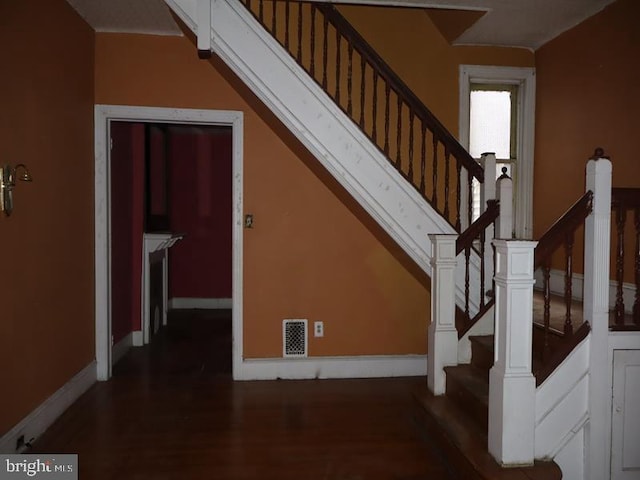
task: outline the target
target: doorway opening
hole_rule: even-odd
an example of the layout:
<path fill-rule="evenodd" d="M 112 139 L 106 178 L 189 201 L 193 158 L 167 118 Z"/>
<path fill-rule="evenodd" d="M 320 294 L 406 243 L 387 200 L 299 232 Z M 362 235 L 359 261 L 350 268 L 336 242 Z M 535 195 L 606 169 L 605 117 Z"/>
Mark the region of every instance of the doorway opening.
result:
<path fill-rule="evenodd" d="M 235 367 L 238 359 L 242 359 L 242 231 L 240 217 L 242 210 L 242 112 L 107 106 L 97 105 L 96 110 L 96 344 L 97 375 L 99 380 L 110 379 L 113 364 L 129 347 L 148 343 L 166 320 L 167 307 L 178 309 L 224 309 L 210 317 L 230 322 L 233 350 L 227 363 Z M 147 249 L 149 237 L 155 242 L 153 249 Z M 171 318 L 185 317 L 172 313 Z"/>

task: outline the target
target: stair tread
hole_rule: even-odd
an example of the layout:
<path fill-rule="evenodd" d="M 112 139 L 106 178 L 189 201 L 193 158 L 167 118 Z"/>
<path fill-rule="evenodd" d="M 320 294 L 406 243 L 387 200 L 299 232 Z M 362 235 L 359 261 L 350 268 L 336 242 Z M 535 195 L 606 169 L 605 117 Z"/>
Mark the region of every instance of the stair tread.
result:
<path fill-rule="evenodd" d="M 435 396 L 425 388 L 414 392 L 414 397 L 418 404 L 427 428 L 430 432 L 439 435 L 444 447 L 444 453 L 449 462 L 462 470 L 462 478 L 468 479 L 475 478 L 480 479 L 511 480 L 553 480 L 562 478 L 561 472 L 556 462 L 535 462 L 534 466 L 530 467 L 504 468 L 499 465 L 488 452 L 486 432 L 474 422 L 453 402 L 445 396 Z"/>

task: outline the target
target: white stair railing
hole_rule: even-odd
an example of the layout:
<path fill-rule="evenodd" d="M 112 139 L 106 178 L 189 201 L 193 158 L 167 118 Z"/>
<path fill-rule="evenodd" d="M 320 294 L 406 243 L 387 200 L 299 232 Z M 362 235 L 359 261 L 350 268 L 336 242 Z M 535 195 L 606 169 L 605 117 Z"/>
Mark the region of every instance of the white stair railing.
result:
<path fill-rule="evenodd" d="M 471 357 L 471 346 L 467 335 L 459 340 L 455 322 L 456 314 L 456 286 L 465 281 L 459 276 L 464 273 L 461 263 L 463 254 L 456 255 L 456 243 L 459 235 L 433 234 L 430 237 L 432 247 L 431 258 L 432 281 L 431 302 L 431 323 L 428 330 L 428 346 L 429 356 L 427 381 L 429 390 L 435 395 L 445 394 L 446 382 L 444 367 L 456 365 L 460 362 L 467 364 Z M 487 247 L 484 252 L 485 256 L 485 288 L 489 290 L 493 276 L 493 250 L 490 245 L 496 233 L 505 230 L 504 238 L 510 238 L 512 229 L 512 184 L 509 176 L 503 175 L 496 182 L 489 196 L 494 197 L 497 193 L 500 200 L 499 206 L 500 216 L 504 215 L 504 219 L 494 228 L 491 224 L 485 231 Z M 495 174 L 495 159 L 493 154 L 485 154 L 485 166 L 493 161 Z M 490 332 L 483 331 L 482 334 L 493 333 L 493 327 Z"/>

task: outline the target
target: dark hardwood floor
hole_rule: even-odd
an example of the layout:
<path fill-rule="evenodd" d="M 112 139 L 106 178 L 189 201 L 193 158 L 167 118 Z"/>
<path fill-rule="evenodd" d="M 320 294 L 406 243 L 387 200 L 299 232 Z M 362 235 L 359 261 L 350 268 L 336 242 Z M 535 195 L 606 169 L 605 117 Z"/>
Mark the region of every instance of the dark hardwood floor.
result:
<path fill-rule="evenodd" d="M 79 455 L 80 479 L 321 479 L 360 480 L 367 479 L 442 480 L 455 478 L 430 435 L 415 421 L 412 391 L 424 388 L 425 378 L 236 382 L 231 380 L 231 312 L 183 311 L 170 314 L 169 324 L 150 345 L 133 349 L 116 366 L 111 381 L 97 383 L 70 408 L 32 447 L 33 453 L 75 453 Z"/>

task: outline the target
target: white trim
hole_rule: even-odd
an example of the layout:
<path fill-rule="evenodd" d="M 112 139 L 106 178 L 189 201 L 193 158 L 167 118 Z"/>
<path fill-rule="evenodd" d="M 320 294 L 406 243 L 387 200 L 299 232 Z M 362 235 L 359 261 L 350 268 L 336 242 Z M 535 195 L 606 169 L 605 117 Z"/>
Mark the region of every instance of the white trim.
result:
<path fill-rule="evenodd" d="M 143 346 L 144 344 L 144 338 L 142 330 L 137 330 L 139 331 L 133 331 L 132 334 L 132 346 L 135 347 Z"/>
<path fill-rule="evenodd" d="M 607 447 L 605 453 L 604 464 L 610 474 L 611 462 L 612 411 L 613 405 L 612 399 L 613 387 L 613 379 L 614 355 L 616 350 L 640 350 L 640 332 L 636 331 L 609 331 L 608 337 L 607 370 L 612 374 L 607 378 L 607 382 L 605 389 L 610 394 L 606 396 L 604 408 L 606 415 L 604 419 L 604 435 L 607 437 L 603 440 Z M 595 479 L 594 474 L 590 478 Z M 585 451 L 588 455 L 588 450 Z"/>
<path fill-rule="evenodd" d="M 169 300 L 169 309 L 232 309 L 233 305 L 232 298 L 199 298 L 175 297 Z"/>
<path fill-rule="evenodd" d="M 36 439 L 74 402 L 96 382 L 96 362 L 93 361 L 79 372 L 4 435 L 0 440 L 0 453 L 16 453 L 15 446 L 18 438 L 23 434 L 26 442 L 31 442 Z"/>
<path fill-rule="evenodd" d="M 120 340 L 117 344 L 113 345 L 112 350 L 112 365 L 115 365 L 128 351 L 133 345 L 133 336 L 134 332 L 130 332 L 130 333 Z"/>
<path fill-rule="evenodd" d="M 239 380 L 309 379 L 368 378 L 414 376 L 424 376 L 427 372 L 427 355 L 383 355 L 379 356 L 325 357 L 311 357 L 296 359 L 289 358 L 285 359 L 274 358 L 264 359 L 245 359 L 234 375 L 234 379 Z"/>
<path fill-rule="evenodd" d="M 460 103 L 459 126 L 459 136 L 461 145 L 468 149 L 469 145 L 469 86 L 471 82 L 477 82 L 497 84 L 514 84 L 520 86 L 518 98 L 518 149 L 517 156 L 518 160 L 516 194 L 516 208 L 514 212 L 514 226 L 517 238 L 528 239 L 532 238 L 533 180 L 535 112 L 535 68 L 529 67 L 507 67 L 472 65 L 461 65 L 459 73 Z"/>
<path fill-rule="evenodd" d="M 162 302 L 161 321 L 162 325 L 167 325 L 168 300 L 168 256 L 167 251 L 174 245 L 184 237 L 184 234 L 160 233 L 143 233 L 142 262 L 141 295 L 141 307 L 143 339 L 145 344 L 149 343 L 151 336 L 151 295 L 150 291 L 151 283 L 151 264 L 159 260 L 162 264 Z"/>
<path fill-rule="evenodd" d="M 242 362 L 242 261 L 243 165 L 243 113 L 238 111 L 227 111 L 104 105 L 95 105 L 95 306 L 95 315 L 97 380 L 107 380 L 111 375 L 111 347 L 110 234 L 110 170 L 109 151 L 107 147 L 110 130 L 110 121 L 128 121 L 226 125 L 232 126 L 233 188 L 233 283 L 232 287 L 233 309 L 233 366 L 235 371 L 237 364 Z M 136 331 L 132 343 L 137 346 Z"/>
<path fill-rule="evenodd" d="M 552 294 L 560 295 L 564 295 L 564 273 L 562 270 L 552 269 L 550 271 L 549 286 Z M 632 313 L 633 304 L 635 299 L 635 293 L 636 289 L 634 284 L 628 283 L 623 283 L 623 299 L 626 313 Z M 572 299 L 582 301 L 583 297 L 584 274 L 573 273 L 572 280 Z M 611 280 L 609 283 L 609 310 L 615 307 L 617 288 L 617 282 Z M 542 272 L 539 268 L 535 273 L 536 287 L 541 288 L 543 284 L 543 276 Z"/>
<path fill-rule="evenodd" d="M 535 402 L 536 421 L 535 431 L 536 459 L 546 459 L 553 458 L 566 448 L 575 436 L 580 433 L 589 420 L 588 390 L 589 374 L 590 336 L 578 345 L 552 374 L 536 389 Z"/>

